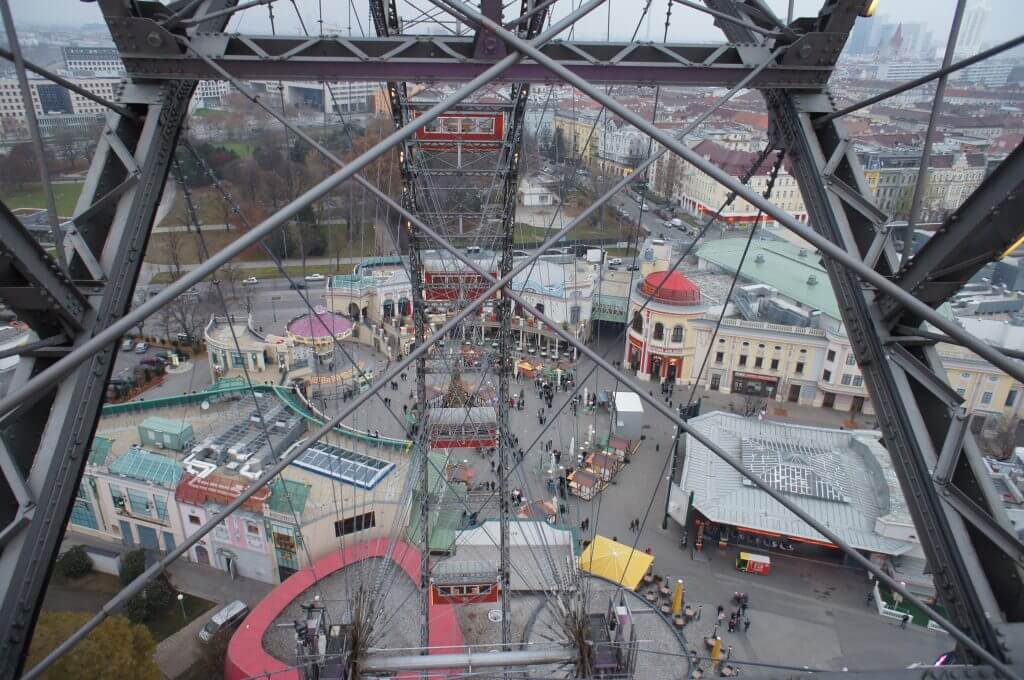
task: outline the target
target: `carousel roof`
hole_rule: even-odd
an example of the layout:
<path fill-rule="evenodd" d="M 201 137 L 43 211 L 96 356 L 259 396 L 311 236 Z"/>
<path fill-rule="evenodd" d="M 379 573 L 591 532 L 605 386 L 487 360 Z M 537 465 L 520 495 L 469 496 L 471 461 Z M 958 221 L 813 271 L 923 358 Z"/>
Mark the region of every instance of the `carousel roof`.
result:
<path fill-rule="evenodd" d="M 347 336 L 353 328 L 353 323 L 343 315 L 326 310 L 318 309 L 315 313 L 307 314 L 297 317 L 288 324 L 287 329 L 290 334 L 297 337 L 316 339 L 343 336 Z"/>

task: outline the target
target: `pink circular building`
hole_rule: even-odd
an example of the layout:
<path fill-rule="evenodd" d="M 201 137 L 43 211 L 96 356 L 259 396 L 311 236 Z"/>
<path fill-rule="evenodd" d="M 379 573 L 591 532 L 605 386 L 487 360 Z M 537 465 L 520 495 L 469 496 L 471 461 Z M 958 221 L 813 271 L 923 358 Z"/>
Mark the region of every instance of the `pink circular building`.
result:
<path fill-rule="evenodd" d="M 312 346 L 315 352 L 319 354 L 332 352 L 335 341 L 341 341 L 351 336 L 353 328 L 353 323 L 343 315 L 318 307 L 314 313 L 309 313 L 298 317 L 287 323 L 287 333 L 290 339 L 296 344 Z"/>

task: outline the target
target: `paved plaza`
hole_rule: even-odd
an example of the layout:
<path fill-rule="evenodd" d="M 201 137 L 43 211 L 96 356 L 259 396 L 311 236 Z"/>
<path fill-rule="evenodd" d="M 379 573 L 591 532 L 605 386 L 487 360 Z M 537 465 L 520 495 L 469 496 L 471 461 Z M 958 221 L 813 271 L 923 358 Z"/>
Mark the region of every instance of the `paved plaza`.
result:
<path fill-rule="evenodd" d="M 662 530 L 673 425 L 645 408 L 644 439 L 637 454 L 603 493 L 590 503 L 571 496 L 561 502 L 566 505 L 565 524 L 579 528 L 583 518 L 590 518 L 590 535 L 595 532 L 655 553 L 655 573 L 685 580 L 687 603 L 704 605 L 702 619 L 688 626 L 685 633 L 691 649 L 701 649 L 702 638 L 711 633 L 718 604 L 728 608 L 733 591 L 750 592 L 750 631 L 731 634 L 722 629 L 723 646 L 733 645 L 732 662 L 830 669 L 868 670 L 905 667 L 913 662 L 930 662 L 952 646 L 947 635 L 920 628 L 898 629 L 898 622 L 882 618 L 864 604 L 870 587 L 865 572 L 836 564 L 773 553 L 773 570 L 770 576 L 745 575 L 734 570 L 735 547 L 720 550 L 712 546 L 697 554 L 680 547 L 681 529 L 672 521 Z M 526 455 L 515 471 L 510 486 L 522 490 L 527 499 L 552 499 L 547 484 L 550 456 L 541 450 L 549 438 L 553 448 L 567 452 L 590 437 L 609 434 L 610 416 L 603 409 L 574 416 L 566 407 L 542 435 L 537 412 L 542 402 L 531 380 L 513 381 L 513 391 L 523 390 L 527 399 L 525 409 L 511 411 L 511 427 Z M 415 379 L 411 371 L 406 381 L 382 388 L 380 395 L 391 399 L 390 411 L 375 399 L 346 421 L 350 426 L 401 436 L 402 407 L 410 405 Z M 849 426 L 850 413 L 785 404 L 785 415 L 778 415 L 771 403 L 766 418 L 783 418 L 796 423 L 832 427 Z M 621 340 L 610 333 L 596 339 L 592 347 L 610 361 L 621 360 Z M 470 450 L 460 450 L 482 481 L 495 481 L 489 460 Z M 598 370 L 583 383 L 589 393 L 622 387 L 609 374 Z M 738 408 L 740 398 L 715 393 L 704 396 L 703 410 L 726 409 L 733 399 Z M 557 392 L 548 414 L 556 413 L 569 397 L 567 392 Z M 672 400 L 674 407 L 687 400 L 688 389 L 677 385 Z M 744 665 L 744 674 L 771 673 L 771 666 Z M 592 365 L 583 359 L 576 369 L 581 381 Z M 633 518 L 640 518 L 643 528 L 638 535 L 627 528 Z M 468 373 L 462 377 L 468 385 L 477 386 L 481 375 Z M 873 417 L 856 416 L 857 427 L 873 426 Z M 647 387 L 655 395 L 661 395 L 658 384 Z M 530 446 L 539 435 L 538 446 Z"/>

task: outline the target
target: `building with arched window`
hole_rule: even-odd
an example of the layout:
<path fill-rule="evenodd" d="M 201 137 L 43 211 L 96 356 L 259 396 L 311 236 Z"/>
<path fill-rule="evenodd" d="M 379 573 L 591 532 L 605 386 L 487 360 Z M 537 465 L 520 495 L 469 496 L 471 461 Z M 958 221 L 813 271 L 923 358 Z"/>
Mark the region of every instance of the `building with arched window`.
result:
<path fill-rule="evenodd" d="M 694 347 L 692 335 L 689 331 L 690 322 L 703 316 L 707 310 L 698 287 L 680 272 L 657 271 L 650 273 L 633 287 L 630 293 L 629 304 L 631 320 L 625 352 L 626 365 L 636 371 L 638 377 L 645 380 L 685 382 L 688 377 L 693 359 Z"/>

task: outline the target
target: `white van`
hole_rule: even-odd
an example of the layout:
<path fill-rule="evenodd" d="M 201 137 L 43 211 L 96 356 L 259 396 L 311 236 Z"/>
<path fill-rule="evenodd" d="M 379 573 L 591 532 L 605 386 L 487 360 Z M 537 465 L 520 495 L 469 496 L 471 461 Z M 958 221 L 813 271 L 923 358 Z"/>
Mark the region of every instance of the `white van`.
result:
<path fill-rule="evenodd" d="M 238 626 L 249 612 L 247 605 L 243 602 L 237 600 L 227 605 L 213 615 L 210 621 L 201 628 L 198 634 L 199 639 L 203 642 L 208 642 L 221 632 Z"/>

